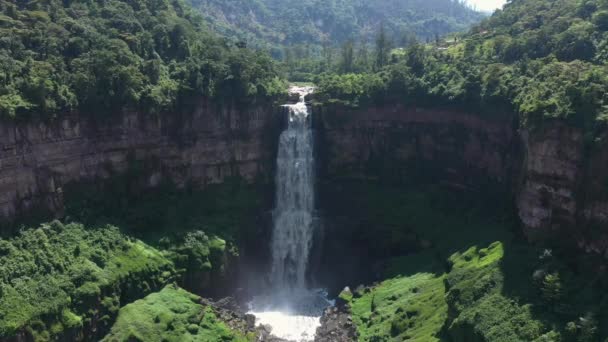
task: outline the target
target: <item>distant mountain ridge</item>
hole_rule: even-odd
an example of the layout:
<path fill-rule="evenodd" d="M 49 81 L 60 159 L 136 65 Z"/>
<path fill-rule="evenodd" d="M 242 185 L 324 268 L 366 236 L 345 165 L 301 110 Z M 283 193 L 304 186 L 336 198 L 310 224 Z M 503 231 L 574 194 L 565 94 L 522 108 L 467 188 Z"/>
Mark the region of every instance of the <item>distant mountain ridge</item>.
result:
<path fill-rule="evenodd" d="M 349 39 L 357 41 L 372 41 L 382 23 L 388 32 L 396 41 L 415 35 L 419 40 L 428 40 L 452 32 L 464 30 L 483 19 L 485 15 L 475 11 L 463 1 L 443 0 L 257 0 L 189 0 L 195 8 L 199 9 L 206 20 L 216 31 L 254 45 L 274 48 L 275 55 L 282 46 L 307 45 L 318 47 L 324 44 L 338 44 Z"/>

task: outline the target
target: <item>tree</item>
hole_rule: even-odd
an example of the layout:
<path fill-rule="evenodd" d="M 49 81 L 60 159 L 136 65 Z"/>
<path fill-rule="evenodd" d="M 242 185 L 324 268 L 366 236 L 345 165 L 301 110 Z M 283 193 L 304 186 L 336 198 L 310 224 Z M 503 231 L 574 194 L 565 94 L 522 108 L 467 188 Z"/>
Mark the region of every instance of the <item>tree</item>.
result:
<path fill-rule="evenodd" d="M 368 47 L 368 46 L 365 42 L 361 42 L 357 51 L 357 54 L 355 63 L 357 72 L 367 72 L 371 69 L 369 52 Z"/>
<path fill-rule="evenodd" d="M 324 66 L 324 70 L 329 72 L 332 68 L 333 64 L 333 58 L 334 50 L 332 46 L 331 46 L 329 42 L 325 42 L 323 46 L 323 57 L 325 65 Z"/>
<path fill-rule="evenodd" d="M 546 275 L 543 280 L 540 288 L 541 292 L 541 297 L 548 303 L 552 305 L 557 305 L 562 298 L 563 292 L 561 281 L 560 277 L 558 273 L 552 273 Z"/>
<path fill-rule="evenodd" d="M 376 39 L 376 49 L 375 53 L 376 55 L 375 64 L 375 68 L 378 70 L 382 68 L 389 63 L 390 52 L 392 47 L 392 43 L 385 30 L 384 24 L 382 24 L 379 31 L 378 35 Z"/>
<path fill-rule="evenodd" d="M 593 16 L 593 22 L 599 30 L 606 31 L 608 31 L 608 11 L 604 10 L 605 11 L 600 11 L 595 13 Z"/>
<path fill-rule="evenodd" d="M 418 43 L 418 40 L 415 34 L 410 31 L 406 31 L 408 32 L 404 33 L 401 39 L 401 44 L 403 47 L 407 47 L 412 46 Z"/>
<path fill-rule="evenodd" d="M 349 73 L 353 71 L 354 61 L 354 45 L 352 40 L 348 40 L 348 41 L 344 43 L 342 47 L 341 60 L 341 64 L 340 68 L 342 73 Z"/>

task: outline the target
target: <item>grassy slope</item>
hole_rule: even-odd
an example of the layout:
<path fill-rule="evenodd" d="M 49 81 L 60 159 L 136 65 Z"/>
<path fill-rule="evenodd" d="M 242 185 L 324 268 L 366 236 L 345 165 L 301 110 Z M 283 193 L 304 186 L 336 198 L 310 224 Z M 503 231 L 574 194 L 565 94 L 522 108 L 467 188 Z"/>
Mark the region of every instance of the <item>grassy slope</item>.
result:
<path fill-rule="evenodd" d="M 130 239 L 111 226 L 97 229 L 85 229 L 82 225 L 54 222 L 35 229 L 24 230 L 19 236 L 9 240 L 0 240 L 0 329 L 0 337 L 9 337 L 25 327 L 37 340 L 47 340 L 67 329 L 78 329 L 95 318 L 99 318 L 101 326 L 107 325 L 123 301 L 151 292 L 171 280 L 175 274 L 173 263 L 159 251 L 137 240 Z"/>
<path fill-rule="evenodd" d="M 25 229 L 17 236 L 0 240 L 0 338 L 14 336 L 18 331 L 27 330 L 37 340 L 45 341 L 60 336 L 76 338 L 87 324 L 96 319 L 99 330 L 108 329 L 121 306 L 160 289 L 169 282 L 177 281 L 181 284 L 203 286 L 199 277 L 203 273 L 212 272 L 212 277 L 224 273 L 223 257 L 225 252 L 237 253 L 233 241 L 247 232 L 240 229 L 259 205 L 260 194 L 248 186 L 236 184 L 212 187 L 205 192 L 185 192 L 168 189 L 146 193 L 143 197 L 127 194 L 128 182 L 113 182 L 111 192 L 86 185 L 68 190 L 68 213 L 72 219 L 82 220 L 87 225 L 52 223 L 33 229 Z"/>
<path fill-rule="evenodd" d="M 387 245 L 391 241 L 399 241 L 399 236 L 409 229 L 417 235 L 419 240 L 427 240 L 427 246 L 404 256 L 392 258 L 386 268 L 385 280 L 370 289 L 354 294 L 351 304 L 354 322 L 357 326 L 361 341 L 506 341 L 597 341 L 606 333 L 601 331 L 605 309 L 600 306 L 605 292 L 593 275 L 581 273 L 575 276 L 558 257 L 538 258 L 544 253 L 517 241 L 510 232 L 511 225 L 505 210 L 489 210 L 494 204 L 472 202 L 435 191 L 404 191 L 364 185 L 365 196 L 356 196 L 367 203 L 367 211 L 386 228 L 386 232 L 376 231 L 368 238 L 378 240 L 381 245 Z M 549 274 L 558 274 L 562 277 L 556 291 L 547 281 Z"/>
<path fill-rule="evenodd" d="M 104 338 L 103 342 L 126 341 L 145 341 L 149 342 L 162 341 L 199 341 L 203 342 L 226 341 L 245 342 L 254 340 L 253 335 L 248 338 L 232 331 L 223 323 L 218 320 L 211 308 L 202 306 L 199 297 L 174 286 L 167 286 L 162 291 L 149 295 L 145 298 L 137 301 L 124 307 L 120 310 L 118 318 L 109 335 Z"/>
<path fill-rule="evenodd" d="M 437 341 L 435 334 L 440 331 L 447 316 L 447 305 L 444 299 L 445 293 L 445 288 L 443 284 L 443 277 L 438 277 L 431 273 L 418 273 L 409 277 L 401 277 L 387 280 L 370 292 L 353 301 L 352 308 L 354 321 L 358 328 L 359 336 L 362 341 L 369 341 L 379 336 L 392 337 L 402 335 L 403 339 L 410 339 L 416 341 Z"/>

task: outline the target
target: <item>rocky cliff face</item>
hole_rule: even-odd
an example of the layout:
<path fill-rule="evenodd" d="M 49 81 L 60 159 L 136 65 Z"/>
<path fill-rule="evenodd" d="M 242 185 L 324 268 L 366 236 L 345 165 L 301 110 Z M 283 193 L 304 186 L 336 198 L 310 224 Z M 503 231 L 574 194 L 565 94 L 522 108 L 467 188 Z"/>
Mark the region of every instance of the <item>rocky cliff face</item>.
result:
<path fill-rule="evenodd" d="M 519 140 L 513 126 L 513 120 L 509 117 L 493 120 L 483 120 L 479 116 L 448 110 L 429 110 L 411 107 L 391 106 L 387 107 L 352 111 L 337 109 L 321 111 L 315 115 L 321 136 L 321 153 L 324 160 L 322 174 L 328 178 L 343 178 L 372 179 L 384 176 L 405 181 L 410 177 L 423 176 L 434 182 L 438 182 L 461 188 L 477 187 L 489 180 L 499 183 L 509 183 L 518 165 Z"/>
<path fill-rule="evenodd" d="M 583 138 L 581 132 L 574 128 L 555 123 L 533 132 L 522 131 L 521 136 L 524 143 L 524 157 L 521 186 L 517 191 L 517 205 L 520 218 L 529 236 L 542 235 L 550 231 L 556 231 L 568 226 L 573 226 L 576 222 L 577 211 L 579 206 L 577 199 L 583 173 L 582 169 L 584 154 Z"/>
<path fill-rule="evenodd" d="M 586 147 L 582 131 L 562 123 L 548 123 L 541 129 L 532 131 L 518 130 L 514 116 L 483 117 L 458 111 L 395 106 L 356 110 L 333 108 L 315 108 L 314 117 L 318 141 L 318 163 L 322 181 L 341 179 L 376 180 L 382 178 L 402 181 L 424 178 L 429 181 L 463 189 L 485 189 L 489 186 L 510 190 L 514 197 L 525 232 L 531 238 L 542 238 L 545 234 L 565 233 L 574 237 L 579 246 L 591 252 L 604 253 L 608 250 L 608 150 L 604 147 L 608 136 L 604 136 L 590 148 Z M 106 177 L 127 169 L 131 160 L 147 160 L 147 184 L 152 187 L 167 178 L 182 186 L 191 183 L 202 186 L 236 176 L 251 180 L 261 177 L 268 180 L 272 177 L 277 138 L 284 119 L 274 107 L 259 107 L 240 110 L 232 108 L 217 108 L 203 101 L 194 113 L 156 117 L 133 113 L 122 114 L 117 120 L 100 122 L 76 116 L 52 122 L 2 123 L 0 127 L 0 217 L 11 218 L 39 206 L 60 214 L 63 206 L 62 188 L 67 183 Z"/>
<path fill-rule="evenodd" d="M 608 258 L 608 133 L 604 133 L 587 153 L 583 166 L 583 172 L 584 178 L 582 182 L 583 193 L 579 198 L 579 202 L 583 204 L 577 208 L 577 219 L 584 222 L 588 227 L 585 236 L 581 237 L 578 245 L 590 251 L 601 254 Z"/>
<path fill-rule="evenodd" d="M 191 183 L 200 186 L 220 182 L 228 177 L 239 176 L 249 180 L 269 176 L 273 167 L 276 139 L 281 122 L 273 107 L 263 106 L 239 110 L 234 108 L 220 108 L 203 101 L 193 113 L 166 115 L 159 117 L 134 113 L 127 113 L 112 120 L 100 122 L 87 118 L 75 116 L 48 123 L 35 121 L 26 124 L 12 123 L 0 123 L 0 215 L 7 220 L 39 206 L 60 214 L 63 206 L 62 187 L 68 183 L 107 177 L 116 172 L 123 172 L 128 168 L 131 160 L 148 160 L 146 172 L 148 185 L 153 186 L 164 180 L 171 180 L 180 187 Z"/>
<path fill-rule="evenodd" d="M 530 132 L 524 130 L 521 134 L 525 147 L 525 160 L 523 167 L 521 187 L 517 189 L 517 204 L 521 220 L 528 236 L 544 238 L 548 235 L 561 234 L 566 235 L 581 248 L 587 251 L 608 256 L 608 153 L 606 147 L 606 135 L 601 136 L 594 143 L 586 144 L 582 130 L 556 122 L 545 125 L 542 129 Z"/>
<path fill-rule="evenodd" d="M 317 110 L 316 116 L 324 168 L 321 172 L 325 179 L 347 178 L 372 179 L 392 177 L 402 181 L 412 177 L 464 189 L 484 189 L 490 186 L 505 190 L 505 196 L 513 195 L 525 234 L 531 239 L 545 239 L 550 235 L 565 234 L 587 251 L 603 254 L 608 252 L 608 177 L 608 149 L 603 148 L 607 137 L 602 137 L 591 150 L 586 147 L 582 130 L 557 122 L 547 123 L 540 129 L 532 131 L 518 129 L 513 115 L 489 118 L 451 110 L 432 110 L 394 106 L 361 110 L 325 109 Z"/>

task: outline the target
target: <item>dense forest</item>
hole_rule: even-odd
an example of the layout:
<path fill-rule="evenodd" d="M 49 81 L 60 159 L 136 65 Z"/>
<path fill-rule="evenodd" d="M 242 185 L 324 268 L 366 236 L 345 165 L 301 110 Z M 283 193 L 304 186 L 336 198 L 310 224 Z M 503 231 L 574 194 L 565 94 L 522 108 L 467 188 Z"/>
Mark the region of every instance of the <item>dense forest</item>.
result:
<path fill-rule="evenodd" d="M 0 2 L 0 113 L 3 117 L 50 116 L 76 111 L 84 113 L 99 112 L 105 114 L 130 108 L 155 113 L 168 111 L 197 97 L 205 97 L 228 102 L 269 98 L 283 92 L 285 85 L 279 78 L 275 64 L 267 54 L 240 48 L 209 31 L 198 14 L 180 1 L 61 1 L 55 0 L 24 2 L 4 1 Z"/>
<path fill-rule="evenodd" d="M 417 38 L 424 41 L 436 38 L 451 32 L 464 30 L 481 19 L 484 15 L 473 10 L 463 2 L 456 0 L 405 1 L 393 0 L 373 0 L 369 1 L 355 0 L 312 0 L 296 1 L 274 0 L 190 0 L 194 7 L 200 9 L 203 15 L 214 29 L 248 44 L 269 49 L 276 58 L 291 58 L 290 53 L 299 58 L 319 56 L 324 48 L 331 47 L 350 40 L 366 44 L 373 40 L 380 25 L 384 24 L 390 35 L 401 41 L 408 41 Z"/>
<path fill-rule="evenodd" d="M 330 73 L 316 77 L 319 87 L 319 98 L 329 102 L 336 102 L 353 106 L 364 106 L 374 103 L 395 102 L 424 105 L 454 106 L 487 113 L 518 112 L 523 126 L 534 126 L 545 120 L 562 119 L 591 132 L 602 125 L 608 116 L 605 90 L 608 86 L 607 55 L 608 35 L 606 23 L 608 2 L 600 0 L 582 1 L 566 0 L 552 1 L 528 0 L 511 2 L 466 34 L 439 41 L 434 44 L 416 44 L 408 48 L 389 51 L 387 38 L 379 38 L 372 56 L 363 63 L 363 72 Z M 358 62 L 352 55 L 352 47 L 347 46 L 333 69 L 338 71 L 351 70 Z"/>

